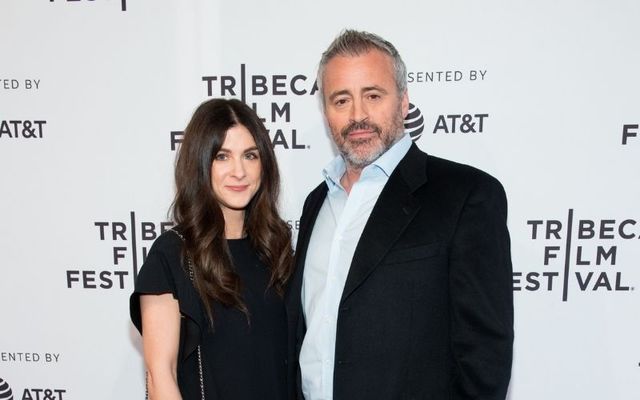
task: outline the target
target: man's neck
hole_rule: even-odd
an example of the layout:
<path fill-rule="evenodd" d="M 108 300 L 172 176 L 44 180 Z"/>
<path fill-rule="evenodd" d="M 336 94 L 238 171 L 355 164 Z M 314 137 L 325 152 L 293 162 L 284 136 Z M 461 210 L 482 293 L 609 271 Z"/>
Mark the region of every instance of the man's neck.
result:
<path fill-rule="evenodd" d="M 351 189 L 359 179 L 363 168 L 357 168 L 350 166 L 347 163 L 345 174 L 341 177 L 340 182 L 348 195 L 350 193 Z"/>

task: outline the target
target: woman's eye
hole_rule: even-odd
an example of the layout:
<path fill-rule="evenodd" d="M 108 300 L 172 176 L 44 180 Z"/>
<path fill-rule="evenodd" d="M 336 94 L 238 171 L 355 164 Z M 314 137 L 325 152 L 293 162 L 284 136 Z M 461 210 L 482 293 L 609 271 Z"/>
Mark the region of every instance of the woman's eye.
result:
<path fill-rule="evenodd" d="M 259 157 L 258 153 L 254 152 L 250 152 L 245 154 L 245 158 L 249 160 L 254 160 L 259 159 Z"/>
<path fill-rule="evenodd" d="M 215 155 L 215 160 L 219 161 L 223 161 L 228 159 L 228 155 L 225 153 L 219 153 Z"/>

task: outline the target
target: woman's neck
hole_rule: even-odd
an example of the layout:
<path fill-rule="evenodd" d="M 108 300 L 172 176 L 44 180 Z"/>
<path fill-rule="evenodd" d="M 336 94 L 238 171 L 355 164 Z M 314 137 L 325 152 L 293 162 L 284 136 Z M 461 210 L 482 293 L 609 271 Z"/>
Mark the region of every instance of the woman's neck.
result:
<path fill-rule="evenodd" d="M 244 227 L 245 210 L 240 210 L 224 209 L 223 213 L 225 221 L 225 239 L 240 239 L 245 236 Z"/>

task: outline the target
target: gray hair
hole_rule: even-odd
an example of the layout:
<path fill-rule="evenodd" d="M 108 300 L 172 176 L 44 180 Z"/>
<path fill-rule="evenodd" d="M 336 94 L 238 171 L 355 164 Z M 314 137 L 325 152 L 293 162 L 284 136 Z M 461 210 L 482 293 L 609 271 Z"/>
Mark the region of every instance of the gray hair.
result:
<path fill-rule="evenodd" d="M 396 48 L 389 42 L 377 35 L 369 32 L 345 29 L 338 35 L 322 55 L 318 68 L 317 83 L 324 103 L 324 94 L 322 90 L 322 80 L 325 68 L 329 61 L 337 56 L 360 56 L 372 50 L 378 50 L 388 55 L 392 58 L 393 70 L 394 68 L 395 81 L 399 96 L 403 95 L 407 87 L 407 69 Z"/>

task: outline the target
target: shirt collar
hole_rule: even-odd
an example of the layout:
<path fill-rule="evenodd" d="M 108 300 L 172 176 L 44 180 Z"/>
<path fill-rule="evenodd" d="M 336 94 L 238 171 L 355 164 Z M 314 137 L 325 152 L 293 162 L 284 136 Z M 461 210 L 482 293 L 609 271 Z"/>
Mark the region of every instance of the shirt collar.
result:
<path fill-rule="evenodd" d="M 390 148 L 371 164 L 364 168 L 361 175 L 361 179 L 364 177 L 370 176 L 378 171 L 382 173 L 388 178 L 411 147 L 412 141 L 408 134 L 404 134 L 403 137 L 394 144 Z M 339 155 L 332 160 L 323 170 L 323 175 L 329 191 L 344 189 L 340 183 L 340 180 L 346 171 L 346 164 L 343 157 Z"/>

